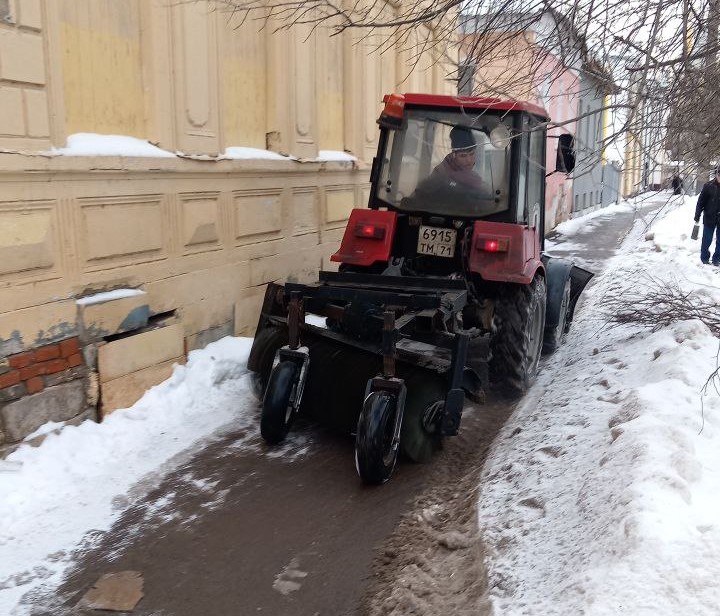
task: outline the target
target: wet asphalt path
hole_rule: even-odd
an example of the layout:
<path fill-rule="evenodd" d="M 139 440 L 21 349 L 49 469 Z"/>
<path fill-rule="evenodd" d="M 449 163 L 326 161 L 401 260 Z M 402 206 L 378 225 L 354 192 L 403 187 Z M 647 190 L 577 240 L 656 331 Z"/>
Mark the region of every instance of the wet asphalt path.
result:
<path fill-rule="evenodd" d="M 227 616 L 261 614 L 277 616 L 320 615 L 337 616 L 367 614 L 365 606 L 375 592 L 386 592 L 393 579 L 393 564 L 376 559 L 404 516 L 410 516 L 423 495 L 437 490 L 440 483 L 452 490 L 452 483 L 469 472 L 479 471 L 493 438 L 513 409 L 512 405 L 499 401 L 466 410 L 460 437 L 448 441 L 429 466 L 400 463 L 388 485 L 373 488 L 361 486 L 354 468 L 352 439 L 331 434 L 314 425 L 301 426 L 282 456 L 276 456 L 253 434 L 250 449 L 237 447 L 239 441 L 247 442 L 248 434 L 232 433 L 193 455 L 158 483 L 143 497 L 130 503 L 112 529 L 76 558 L 70 574 L 57 592 L 34 600 L 33 615 L 100 614 L 72 607 L 102 574 L 132 569 L 143 573 L 145 596 L 132 614 L 139 616 Z M 579 264 L 597 271 L 615 250 L 638 214 L 622 213 L 589 226 L 587 231 L 570 238 L 565 252 L 561 243 L 552 242 L 550 253 L 561 257 L 566 252 L 579 256 Z M 658 207 L 656 203 L 643 208 L 642 215 Z"/>

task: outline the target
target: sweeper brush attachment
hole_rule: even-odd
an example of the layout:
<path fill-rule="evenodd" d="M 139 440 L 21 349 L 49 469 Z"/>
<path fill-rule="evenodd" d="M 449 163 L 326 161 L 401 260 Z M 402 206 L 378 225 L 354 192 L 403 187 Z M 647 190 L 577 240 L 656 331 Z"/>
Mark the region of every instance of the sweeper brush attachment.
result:
<path fill-rule="evenodd" d="M 269 284 L 247 367 L 254 373 L 256 390 L 262 397 L 261 434 L 270 445 L 283 441 L 298 413 L 306 414 L 338 430 L 356 434 L 355 454 L 357 471 L 364 483 L 381 484 L 390 477 L 400 451 L 413 461 L 427 461 L 444 435 L 454 435 L 458 431 L 466 389 L 475 398 L 481 396 L 481 383 L 486 377 L 465 368 L 469 335 L 458 327 L 459 317 L 468 297 L 464 282 L 445 278 L 418 278 L 351 273 L 320 272 L 320 280 L 313 284 Z M 486 336 L 477 335 L 473 341 L 475 357 L 490 354 Z M 307 312 L 326 318 L 326 328 L 306 323 Z"/>

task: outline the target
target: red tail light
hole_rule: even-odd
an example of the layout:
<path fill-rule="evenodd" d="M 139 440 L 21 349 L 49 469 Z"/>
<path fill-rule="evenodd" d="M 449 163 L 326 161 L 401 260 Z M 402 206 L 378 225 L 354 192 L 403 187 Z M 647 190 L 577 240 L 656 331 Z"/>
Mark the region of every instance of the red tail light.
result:
<path fill-rule="evenodd" d="M 489 239 L 481 240 L 478 245 L 478 249 L 487 252 L 508 252 L 509 243 L 508 239 L 502 238 L 498 239 Z"/>
<path fill-rule="evenodd" d="M 385 236 L 385 228 L 383 227 L 370 224 L 362 224 L 355 227 L 354 233 L 356 237 L 382 240 Z"/>

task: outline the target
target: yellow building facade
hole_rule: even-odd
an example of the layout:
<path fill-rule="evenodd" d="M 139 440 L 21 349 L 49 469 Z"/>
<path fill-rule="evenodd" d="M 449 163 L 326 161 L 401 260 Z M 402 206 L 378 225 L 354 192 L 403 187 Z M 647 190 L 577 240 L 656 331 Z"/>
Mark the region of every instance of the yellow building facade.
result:
<path fill-rule="evenodd" d="M 106 412 L 132 403 L 146 386 L 163 379 L 187 351 L 227 334 L 252 334 L 265 284 L 276 279 L 312 279 L 337 247 L 351 208 L 367 204 L 369 167 L 377 145 L 377 120 L 383 94 L 392 91 L 455 93 L 452 60 L 438 54 L 430 30 L 418 30 L 410 44 L 354 30 L 333 37 L 328 29 L 304 27 L 285 29 L 251 20 L 240 23 L 203 2 L 172 2 L 168 0 L 0 0 L 0 443 L 16 441 L 43 418 L 29 421 L 17 407 L 27 397 L 48 394 L 68 374 L 85 385 L 84 413 L 99 405 Z M 162 157 L 62 153 L 68 137 L 82 132 L 144 139 L 166 152 Z M 222 155 L 233 146 L 274 152 L 288 157 L 226 159 Z M 49 372 L 55 359 L 66 361 L 63 371 Z M 387 16 L 397 15 L 401 6 L 387 2 Z M 130 356 L 153 356 L 146 361 L 124 362 Z M 165 352 L 145 352 L 159 344 L 168 346 Z M 418 58 L 416 50 L 429 44 L 430 49 Z"/>

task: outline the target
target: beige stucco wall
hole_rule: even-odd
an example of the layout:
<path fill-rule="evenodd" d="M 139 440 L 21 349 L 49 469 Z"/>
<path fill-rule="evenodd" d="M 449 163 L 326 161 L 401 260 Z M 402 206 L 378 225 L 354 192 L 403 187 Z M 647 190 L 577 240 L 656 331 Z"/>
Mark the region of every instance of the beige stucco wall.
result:
<path fill-rule="evenodd" d="M 367 204 L 369 164 L 377 147 L 377 120 L 383 94 L 392 91 L 454 92 L 453 69 L 433 48 L 418 58 L 415 51 L 433 41 L 428 29 L 394 46 L 381 36 L 349 31 L 331 38 L 327 30 L 260 28 L 257 22 L 235 23 L 225 14 L 207 10 L 205 3 L 162 0 L 10 0 L 11 20 L 0 23 L 0 365 L 3 357 L 77 335 L 83 343 L 89 325 L 82 322 L 75 299 L 92 293 L 121 287 L 145 290 L 150 315 L 160 315 L 182 325 L 187 350 L 227 333 L 252 335 L 265 283 L 272 280 L 313 278 L 337 247 L 350 208 Z M 49 156 L 47 149 L 64 146 L 68 135 L 80 132 L 125 135 L 146 139 L 171 152 L 215 156 L 231 146 L 249 146 L 293 155 L 298 160 L 193 160 L 183 157 L 145 158 Z M 349 151 L 358 162 L 313 162 L 320 150 Z M 118 321 L 117 308 L 98 309 L 98 324 Z M 387 3 L 387 15 L 397 14 L 398 5 Z"/>

